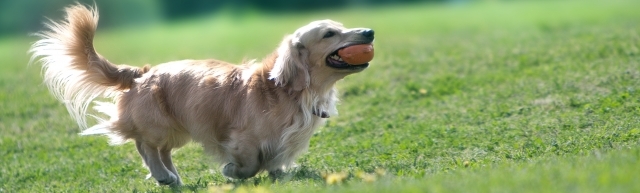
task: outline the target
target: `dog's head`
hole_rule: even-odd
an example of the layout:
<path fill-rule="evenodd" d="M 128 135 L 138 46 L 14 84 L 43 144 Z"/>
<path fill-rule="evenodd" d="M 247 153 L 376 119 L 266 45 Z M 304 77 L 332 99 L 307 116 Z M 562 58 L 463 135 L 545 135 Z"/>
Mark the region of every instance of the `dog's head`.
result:
<path fill-rule="evenodd" d="M 368 63 L 356 65 L 351 65 L 341 60 L 337 54 L 339 50 L 348 46 L 360 44 L 371 44 L 374 39 L 374 31 L 366 28 L 355 28 L 347 29 L 340 23 L 329 20 L 318 20 L 310 23 L 296 30 L 293 34 L 286 36 L 277 51 L 278 55 L 273 68 L 270 73 L 270 79 L 274 79 L 277 85 L 290 85 L 294 91 L 299 91 L 307 88 L 312 80 L 333 82 L 349 74 L 361 71 L 368 67 Z"/>

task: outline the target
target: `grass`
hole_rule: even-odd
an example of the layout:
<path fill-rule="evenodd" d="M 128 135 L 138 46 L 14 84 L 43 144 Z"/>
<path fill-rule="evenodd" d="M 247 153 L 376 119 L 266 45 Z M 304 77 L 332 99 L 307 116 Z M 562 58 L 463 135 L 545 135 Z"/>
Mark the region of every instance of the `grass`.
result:
<path fill-rule="evenodd" d="M 376 57 L 370 68 L 361 73 L 349 76 L 338 84 L 341 95 L 340 115 L 332 118 L 312 137 L 309 152 L 298 159 L 299 168 L 274 183 L 264 175 L 244 181 L 230 181 L 224 178 L 195 143 L 174 153 L 174 159 L 187 186 L 177 189 L 156 186 L 153 180 L 144 180 L 146 173 L 133 145 L 109 146 L 105 137 L 80 137 L 78 128 L 60 103 L 54 100 L 42 84 L 38 66 L 27 67 L 28 57 L 25 52 L 33 38 L 13 37 L 0 39 L 0 192 L 122 192 L 211 191 L 232 187 L 235 192 L 265 191 L 270 192 L 640 192 L 640 181 L 637 177 L 640 155 L 640 16 L 638 1 L 525 1 L 521 2 L 492 2 L 442 5 L 432 4 L 339 10 L 298 15 L 273 15 L 251 13 L 241 16 L 221 15 L 145 28 L 99 31 L 96 41 L 97 50 L 113 62 L 136 65 L 151 64 L 186 58 L 217 58 L 234 62 L 247 58 L 259 58 L 271 52 L 283 36 L 311 20 L 329 18 L 341 21 L 348 27 L 370 27 L 376 30 Z"/>

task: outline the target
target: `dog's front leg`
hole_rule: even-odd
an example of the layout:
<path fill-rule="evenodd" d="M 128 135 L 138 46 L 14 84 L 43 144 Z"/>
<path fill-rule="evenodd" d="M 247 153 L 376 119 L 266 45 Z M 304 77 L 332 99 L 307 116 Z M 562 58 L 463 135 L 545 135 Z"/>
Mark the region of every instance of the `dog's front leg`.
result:
<path fill-rule="evenodd" d="M 273 170 L 268 172 L 268 176 L 273 180 L 275 180 L 282 177 L 283 176 L 285 176 L 285 171 L 284 173 L 283 169 L 275 169 L 277 170 Z"/>
<path fill-rule="evenodd" d="M 260 168 L 260 162 L 259 157 L 261 156 L 258 149 L 252 146 L 246 145 L 240 145 L 230 149 L 232 149 L 230 153 L 231 153 L 234 159 L 234 162 L 226 164 L 223 170 L 223 175 L 231 178 L 238 179 L 244 179 L 252 177 L 256 175 Z"/>

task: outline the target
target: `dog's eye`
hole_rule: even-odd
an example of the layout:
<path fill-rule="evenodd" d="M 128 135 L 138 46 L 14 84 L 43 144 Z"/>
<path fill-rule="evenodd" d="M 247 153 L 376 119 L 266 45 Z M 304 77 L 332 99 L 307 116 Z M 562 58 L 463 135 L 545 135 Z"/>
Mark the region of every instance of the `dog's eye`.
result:
<path fill-rule="evenodd" d="M 335 32 L 331 31 L 327 31 L 329 32 L 326 32 L 324 36 L 323 37 L 323 38 L 327 38 L 331 37 L 335 35 Z"/>

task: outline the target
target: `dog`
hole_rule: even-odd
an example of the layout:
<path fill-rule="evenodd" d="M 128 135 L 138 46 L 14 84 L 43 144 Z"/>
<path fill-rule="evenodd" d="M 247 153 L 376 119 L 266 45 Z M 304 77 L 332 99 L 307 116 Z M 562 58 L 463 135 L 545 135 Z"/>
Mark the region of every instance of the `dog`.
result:
<path fill-rule="evenodd" d="M 217 60 L 185 60 L 169 62 L 152 67 L 147 66 L 141 67 L 113 64 L 95 51 L 93 41 L 98 21 L 98 12 L 95 7 L 76 4 L 65 8 L 66 18 L 58 22 L 49 20 L 46 29 L 35 34 L 40 38 L 30 47 L 31 63 L 38 62 L 42 64 L 44 82 L 55 97 L 66 105 L 68 111 L 82 129 L 81 135 L 101 134 L 109 136 L 112 145 L 133 141 L 144 163 L 159 185 L 181 186 L 182 181 L 171 158 L 171 151 L 181 147 L 192 140 L 201 143 L 206 153 L 211 154 L 220 165 L 224 176 L 235 179 L 245 179 L 255 176 L 258 172 L 267 171 L 270 176 L 279 174 L 292 165 L 295 159 L 307 150 L 310 138 L 316 129 L 329 117 L 337 114 L 336 105 L 338 101 L 335 83 L 348 75 L 363 71 L 370 64 L 349 65 L 336 56 L 339 49 L 352 45 L 372 44 L 375 31 L 365 28 L 346 28 L 340 23 L 329 20 L 314 21 L 296 30 L 293 34 L 287 35 L 274 52 L 259 62 L 249 62 L 237 65 Z M 97 123 L 91 127 L 87 126 L 87 117 L 97 117 Z M 99 102 L 100 98 L 113 99 L 113 102 Z M 89 107 L 93 107 L 96 113 L 90 113 Z"/>

